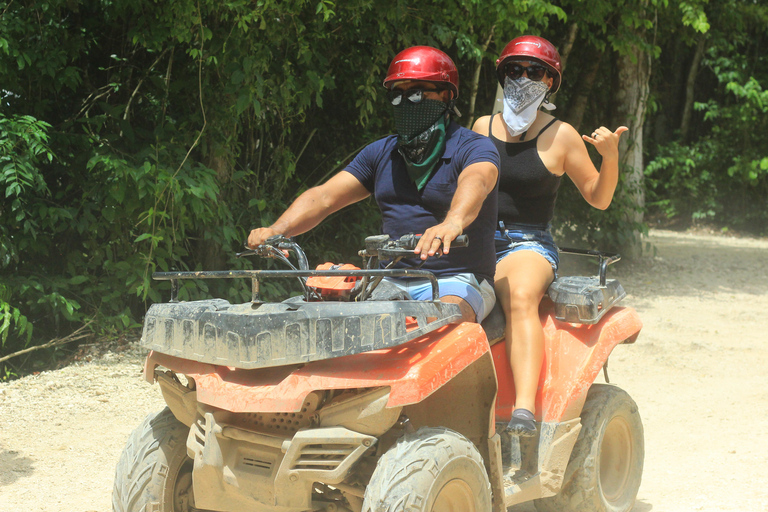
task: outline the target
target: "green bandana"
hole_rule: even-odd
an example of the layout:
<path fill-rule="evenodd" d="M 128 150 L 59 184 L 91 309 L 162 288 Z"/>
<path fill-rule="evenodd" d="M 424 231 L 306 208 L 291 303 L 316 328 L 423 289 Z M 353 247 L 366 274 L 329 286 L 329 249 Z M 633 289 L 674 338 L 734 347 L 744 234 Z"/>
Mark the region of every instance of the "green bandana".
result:
<path fill-rule="evenodd" d="M 394 107 L 395 122 L 398 134 L 398 149 L 405 161 L 407 170 L 410 177 L 420 192 L 424 187 L 436 168 L 445 148 L 448 117 L 445 113 L 447 108 L 445 103 L 434 100 L 424 100 L 416 104 L 406 101 L 399 105 Z"/>

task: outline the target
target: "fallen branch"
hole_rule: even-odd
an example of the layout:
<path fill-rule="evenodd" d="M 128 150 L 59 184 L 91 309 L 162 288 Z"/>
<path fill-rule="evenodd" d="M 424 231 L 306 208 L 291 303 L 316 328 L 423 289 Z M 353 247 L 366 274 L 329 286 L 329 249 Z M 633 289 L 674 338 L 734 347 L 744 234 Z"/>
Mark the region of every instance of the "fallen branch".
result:
<path fill-rule="evenodd" d="M 93 319 L 72 333 L 62 338 L 56 338 L 42 345 L 33 346 L 10 354 L 0 358 L 0 363 L 1 363 L 14 357 L 38 350 L 66 344 L 89 336 L 92 333 L 86 333 L 82 332 L 93 322 Z"/>

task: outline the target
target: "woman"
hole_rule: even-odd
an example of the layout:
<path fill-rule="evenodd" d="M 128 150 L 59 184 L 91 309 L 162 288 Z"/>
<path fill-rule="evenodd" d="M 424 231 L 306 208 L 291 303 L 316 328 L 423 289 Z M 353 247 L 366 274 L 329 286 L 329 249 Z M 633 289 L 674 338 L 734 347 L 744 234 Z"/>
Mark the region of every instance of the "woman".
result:
<path fill-rule="evenodd" d="M 580 136 L 572 126 L 556 119 L 538 108 L 555 109 L 546 99 L 558 90 L 561 82 L 560 55 L 550 42 L 537 36 L 521 36 L 508 43 L 497 61 L 497 77 L 504 90 L 503 115 L 483 116 L 472 126 L 475 132 L 490 136 L 501 156 L 498 213 L 499 229 L 496 234 L 497 264 L 494 289 L 506 316 L 506 343 L 516 391 L 515 409 L 506 431 L 524 437 L 535 436 L 535 399 L 543 357 L 543 329 L 538 316 L 538 304 L 555 277 L 559 262 L 558 251 L 550 232 L 557 192 L 563 174 L 567 174 L 589 204 L 600 209 L 608 208 L 618 180 L 618 145 L 621 134 L 628 129 L 622 125 L 614 132 L 602 126 L 589 136 Z M 594 146 L 602 157 L 600 173 L 590 160 L 583 140 Z"/>

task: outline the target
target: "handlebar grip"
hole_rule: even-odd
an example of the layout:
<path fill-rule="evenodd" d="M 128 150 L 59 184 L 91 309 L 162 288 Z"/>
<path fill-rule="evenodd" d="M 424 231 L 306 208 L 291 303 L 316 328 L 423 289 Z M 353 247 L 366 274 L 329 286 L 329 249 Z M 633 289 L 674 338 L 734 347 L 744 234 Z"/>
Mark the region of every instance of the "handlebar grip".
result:
<path fill-rule="evenodd" d="M 403 235 L 400 239 L 396 241 L 397 246 L 402 249 L 411 250 L 415 249 L 422 236 L 421 234 L 413 235 L 412 233 L 407 235 Z M 455 238 L 451 243 L 451 247 L 457 248 L 458 247 L 467 247 L 469 243 L 468 235 L 462 234 Z"/>
<path fill-rule="evenodd" d="M 467 247 L 469 243 L 469 239 L 468 235 L 464 234 L 457 236 L 451 243 L 451 247 Z"/>

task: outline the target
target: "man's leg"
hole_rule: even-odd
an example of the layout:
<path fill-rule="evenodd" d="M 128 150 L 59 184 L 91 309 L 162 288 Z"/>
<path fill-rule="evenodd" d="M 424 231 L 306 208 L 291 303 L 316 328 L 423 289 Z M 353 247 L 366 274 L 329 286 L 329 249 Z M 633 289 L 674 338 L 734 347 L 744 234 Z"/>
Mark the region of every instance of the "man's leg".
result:
<path fill-rule="evenodd" d="M 458 304 L 462 314 L 462 322 L 477 322 L 478 314 L 467 301 L 462 298 L 458 296 L 452 295 L 446 295 L 440 297 L 441 302 Z"/>
<path fill-rule="evenodd" d="M 462 321 L 476 322 L 480 323 L 490 312 L 496 301 L 495 293 L 492 286 L 486 281 L 479 283 L 473 274 L 460 274 L 448 277 L 438 278 L 440 301 L 458 304 L 462 315 Z M 392 278 L 388 280 L 409 294 L 413 300 L 431 300 L 432 296 L 431 284 L 427 279 L 410 280 Z"/>

